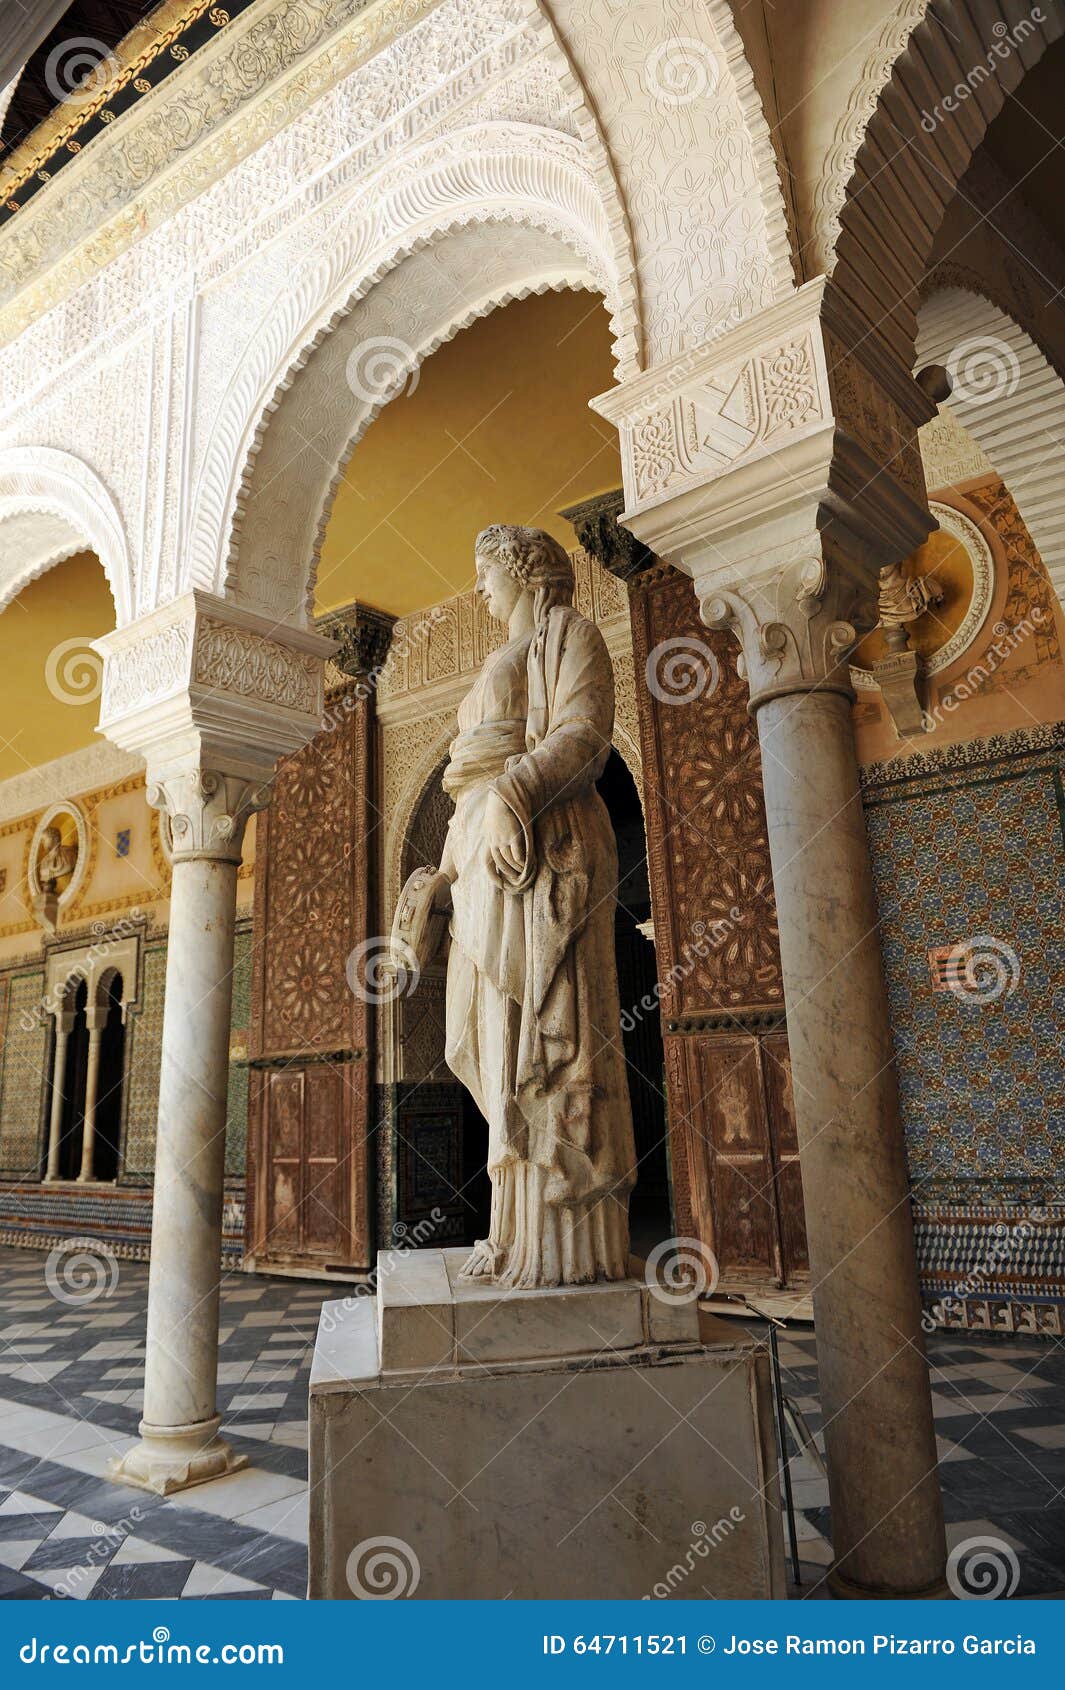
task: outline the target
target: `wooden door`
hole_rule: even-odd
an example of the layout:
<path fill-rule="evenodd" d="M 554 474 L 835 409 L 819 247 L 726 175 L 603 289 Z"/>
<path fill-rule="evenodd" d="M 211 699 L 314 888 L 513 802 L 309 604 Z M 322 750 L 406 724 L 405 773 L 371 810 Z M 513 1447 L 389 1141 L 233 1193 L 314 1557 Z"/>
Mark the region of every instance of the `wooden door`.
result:
<path fill-rule="evenodd" d="M 351 1065 L 318 1063 L 306 1066 L 288 1065 L 262 1073 L 261 1154 L 258 1158 L 258 1200 L 255 1206 L 257 1232 L 252 1249 L 259 1265 L 335 1268 L 348 1265 L 353 1257 L 352 1170 L 352 1102 L 349 1081 Z"/>

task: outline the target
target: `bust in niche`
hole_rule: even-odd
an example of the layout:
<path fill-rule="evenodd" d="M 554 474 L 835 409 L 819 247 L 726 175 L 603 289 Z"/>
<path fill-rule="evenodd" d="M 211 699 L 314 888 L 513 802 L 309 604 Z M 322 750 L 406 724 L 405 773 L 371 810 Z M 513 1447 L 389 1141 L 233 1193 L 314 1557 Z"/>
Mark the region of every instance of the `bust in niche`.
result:
<path fill-rule="evenodd" d="M 29 875 L 32 906 L 41 925 L 51 934 L 56 931 L 61 902 L 78 869 L 81 844 L 79 827 L 75 815 L 61 811 L 41 829 Z"/>
<path fill-rule="evenodd" d="M 76 842 L 65 843 L 61 829 L 55 825 L 51 825 L 42 832 L 37 868 L 37 876 L 41 892 L 45 894 L 60 894 L 69 883 L 77 864 L 78 846 Z"/>

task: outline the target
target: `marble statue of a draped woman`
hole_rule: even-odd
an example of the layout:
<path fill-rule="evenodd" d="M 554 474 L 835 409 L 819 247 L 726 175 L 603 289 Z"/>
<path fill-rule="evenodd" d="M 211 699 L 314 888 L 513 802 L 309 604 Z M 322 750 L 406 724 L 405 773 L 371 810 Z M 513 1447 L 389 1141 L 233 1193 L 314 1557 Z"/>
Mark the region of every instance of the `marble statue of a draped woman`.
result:
<path fill-rule="evenodd" d="M 451 886 L 451 934 L 446 997 L 446 1059 L 489 1123 L 490 1235 L 477 1243 L 463 1273 L 520 1288 L 624 1278 L 628 1271 L 628 1197 L 635 1178 L 635 1149 L 621 1034 L 614 942 L 617 853 L 610 818 L 595 785 L 610 753 L 615 700 L 611 659 L 598 628 L 573 607 L 573 570 L 565 550 L 544 531 L 499 525 L 483 531 L 476 541 L 477 589 L 492 616 L 508 624 L 508 642 L 490 656 L 461 708 L 443 784 L 456 802 L 440 869 Z"/>

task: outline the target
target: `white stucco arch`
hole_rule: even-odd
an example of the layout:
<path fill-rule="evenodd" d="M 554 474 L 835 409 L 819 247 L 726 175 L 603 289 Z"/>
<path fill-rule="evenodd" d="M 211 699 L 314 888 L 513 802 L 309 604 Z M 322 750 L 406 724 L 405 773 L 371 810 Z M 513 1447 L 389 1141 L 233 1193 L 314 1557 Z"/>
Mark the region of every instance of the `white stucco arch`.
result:
<path fill-rule="evenodd" d="M 917 367 L 942 363 L 949 371 L 954 385 L 949 406 L 986 455 L 1007 486 L 1041 556 L 1059 598 L 1065 604 L 1065 483 L 1060 468 L 1065 445 L 1065 383 L 1024 328 L 983 295 L 952 286 L 934 291 L 922 302 L 917 319 Z"/>
<path fill-rule="evenodd" d="M 91 550 L 99 558 L 110 587 L 119 623 L 129 618 L 131 598 L 130 555 L 124 526 L 118 506 L 97 475 L 72 454 L 49 447 L 26 447 L 0 449 L 0 611 L 29 583 L 55 565 L 82 550 Z"/>
<path fill-rule="evenodd" d="M 429 148 L 387 196 L 377 191 L 352 208 L 341 237 L 277 294 L 225 396 L 196 487 L 190 557 L 191 583 L 230 595 L 281 620 L 302 622 L 308 615 L 323 523 L 351 445 L 425 357 L 469 323 L 511 299 L 553 288 L 590 288 L 602 294 L 616 324 L 617 293 L 610 222 L 579 144 L 557 133 L 495 124 Z M 345 372 L 357 348 L 376 341 L 389 342 L 393 358 L 377 388 L 352 390 Z"/>

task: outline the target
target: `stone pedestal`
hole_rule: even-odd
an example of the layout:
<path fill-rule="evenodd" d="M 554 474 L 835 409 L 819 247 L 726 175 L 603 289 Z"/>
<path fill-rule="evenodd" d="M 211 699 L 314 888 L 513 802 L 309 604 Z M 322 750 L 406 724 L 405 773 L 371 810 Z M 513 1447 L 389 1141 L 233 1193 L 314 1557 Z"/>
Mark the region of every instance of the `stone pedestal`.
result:
<path fill-rule="evenodd" d="M 459 1279 L 466 1250 L 381 1253 L 377 1296 L 352 1297 L 323 1306 L 310 1385 L 310 1597 L 315 1598 L 638 1598 L 776 1597 L 784 1595 L 783 1546 L 767 1356 L 754 1341 L 696 1313 L 695 1305 L 637 1280 L 510 1293 Z"/>

